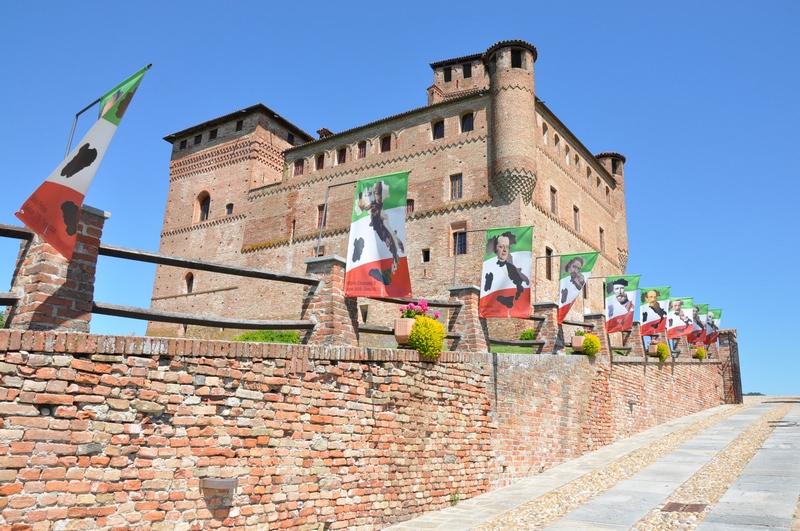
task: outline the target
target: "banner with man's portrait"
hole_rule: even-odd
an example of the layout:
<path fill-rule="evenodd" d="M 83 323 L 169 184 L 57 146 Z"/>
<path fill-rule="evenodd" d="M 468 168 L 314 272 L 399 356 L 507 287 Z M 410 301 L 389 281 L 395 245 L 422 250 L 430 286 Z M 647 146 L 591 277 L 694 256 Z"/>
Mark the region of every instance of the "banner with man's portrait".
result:
<path fill-rule="evenodd" d="M 707 314 L 706 329 L 706 334 L 704 340 L 704 344 L 710 344 L 715 342 L 718 340 L 720 327 L 722 310 L 720 309 L 709 309 Z"/>
<path fill-rule="evenodd" d="M 529 318 L 531 309 L 530 292 L 531 283 L 530 278 L 532 262 L 532 241 L 533 227 L 529 226 L 490 229 L 486 231 L 486 242 L 481 280 L 480 284 L 481 288 L 479 310 L 479 317 Z"/>
<path fill-rule="evenodd" d="M 569 312 L 575 300 L 584 288 L 589 278 L 596 261 L 599 256 L 599 252 L 592 252 L 590 253 L 579 253 L 562 255 L 560 261 L 560 276 L 558 300 L 558 322 L 562 323 Z"/>
<path fill-rule="evenodd" d="M 359 180 L 356 185 L 348 247 L 345 280 L 345 297 L 410 297 L 412 293 L 406 253 L 406 233 L 405 229 L 408 171 Z"/>
<path fill-rule="evenodd" d="M 658 287 L 647 287 L 641 289 L 640 309 L 641 325 L 641 332 L 643 336 L 650 336 L 662 333 L 666 330 L 667 324 L 667 315 L 670 305 L 670 294 L 671 288 L 667 286 L 662 286 Z"/>
<path fill-rule="evenodd" d="M 606 311 L 606 329 L 608 333 L 632 330 L 633 324 L 636 298 L 641 275 L 629 275 L 627 276 L 618 276 L 606 277 L 605 282 L 606 297 L 605 301 Z"/>
<path fill-rule="evenodd" d="M 687 341 L 692 344 L 702 342 L 704 342 L 706 333 L 706 327 L 708 315 L 708 304 L 701 304 L 695 303 L 692 308 L 692 331 L 687 336 Z"/>
<path fill-rule="evenodd" d="M 692 313 L 693 311 L 693 298 L 670 298 L 670 308 L 667 315 L 667 339 L 676 339 L 680 337 L 686 336 L 692 331 L 693 325 Z"/>

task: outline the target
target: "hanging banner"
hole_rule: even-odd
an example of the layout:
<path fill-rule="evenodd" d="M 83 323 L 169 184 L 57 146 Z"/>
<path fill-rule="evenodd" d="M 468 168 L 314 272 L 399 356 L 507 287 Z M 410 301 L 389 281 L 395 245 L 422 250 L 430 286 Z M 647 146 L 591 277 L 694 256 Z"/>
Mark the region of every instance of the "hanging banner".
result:
<path fill-rule="evenodd" d="M 693 303 L 693 298 L 670 298 L 670 309 L 667 316 L 667 339 L 676 339 L 688 335 L 691 331 L 693 327 L 692 313 Z"/>
<path fill-rule="evenodd" d="M 121 119 L 127 109 L 134 94 L 145 73 L 152 65 L 148 65 L 115 87 L 100 98 L 100 118 L 56 169 L 23 204 L 15 216 L 69 261 L 72 257 L 77 239 L 78 220 L 84 198 Z"/>
<path fill-rule="evenodd" d="M 699 304 L 695 303 L 693 306 L 692 317 L 692 330 L 687 336 L 687 341 L 691 344 L 704 342 L 705 338 L 709 304 Z"/>
<path fill-rule="evenodd" d="M 627 276 L 618 276 L 608 277 L 605 279 L 606 293 L 606 329 L 608 333 L 632 330 L 633 325 L 635 305 L 639 283 L 641 275 L 631 275 Z"/>
<path fill-rule="evenodd" d="M 666 286 L 656 287 L 642 288 L 640 302 L 641 330 L 642 336 L 650 336 L 662 333 L 666 330 L 667 322 L 667 314 L 669 310 L 670 298 L 670 287 Z"/>
<path fill-rule="evenodd" d="M 560 262 L 560 275 L 558 305 L 558 322 L 562 323 L 566 317 L 574 301 L 583 289 L 589 277 L 600 252 L 593 252 L 591 253 L 581 253 L 562 255 Z"/>
<path fill-rule="evenodd" d="M 405 227 L 408 172 L 401 172 L 357 181 L 356 187 L 348 247 L 345 280 L 345 297 L 411 297 L 411 286 L 406 253 L 406 234 Z"/>
<path fill-rule="evenodd" d="M 706 329 L 706 334 L 704 340 L 704 344 L 710 344 L 715 342 L 718 340 L 719 334 L 722 309 L 710 309 L 707 314 Z"/>
<path fill-rule="evenodd" d="M 489 229 L 486 233 L 486 241 L 481 281 L 481 290 L 479 308 L 479 317 L 529 318 L 531 310 L 530 295 L 530 277 L 532 262 L 532 242 L 533 226 Z"/>

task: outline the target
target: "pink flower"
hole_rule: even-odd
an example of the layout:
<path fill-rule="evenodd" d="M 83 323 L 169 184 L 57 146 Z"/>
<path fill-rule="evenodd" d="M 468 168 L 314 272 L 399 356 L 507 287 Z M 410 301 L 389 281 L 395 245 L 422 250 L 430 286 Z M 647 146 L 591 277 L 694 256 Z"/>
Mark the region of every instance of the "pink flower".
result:
<path fill-rule="evenodd" d="M 435 311 L 434 314 L 435 318 L 437 318 L 437 319 L 441 317 L 441 313 L 437 311 Z"/>

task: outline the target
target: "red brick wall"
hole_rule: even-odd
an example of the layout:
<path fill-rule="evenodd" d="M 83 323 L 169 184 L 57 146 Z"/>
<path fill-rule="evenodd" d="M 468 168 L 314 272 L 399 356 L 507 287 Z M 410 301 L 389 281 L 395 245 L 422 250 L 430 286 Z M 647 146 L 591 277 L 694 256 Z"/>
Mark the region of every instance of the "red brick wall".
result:
<path fill-rule="evenodd" d="M 263 529 L 316 527 L 330 521 L 330 529 L 375 529 L 449 504 L 451 493 L 470 498 L 651 426 L 722 402 L 721 362 L 614 362 L 582 356 L 461 354 L 447 351 L 437 363 L 422 363 L 414 351 L 231 343 L 227 342 L 0 330 L 0 530 L 47 528 L 44 522 L 76 529 L 199 529 L 256 525 Z M 235 478 L 237 487 L 231 493 L 200 486 L 203 478 Z"/>

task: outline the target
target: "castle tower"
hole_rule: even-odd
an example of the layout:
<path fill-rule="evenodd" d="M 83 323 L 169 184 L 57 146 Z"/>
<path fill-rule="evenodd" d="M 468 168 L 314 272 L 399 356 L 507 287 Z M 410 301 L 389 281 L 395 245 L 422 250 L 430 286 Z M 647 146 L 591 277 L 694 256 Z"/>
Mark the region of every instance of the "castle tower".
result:
<path fill-rule="evenodd" d="M 610 194 L 609 201 L 612 205 L 616 223 L 626 227 L 625 181 L 624 178 L 624 166 L 627 159 L 622 154 L 614 152 L 605 152 L 595 155 L 595 157 L 614 179 L 615 183 L 613 190 L 609 190 L 604 193 Z M 628 258 L 628 250 L 627 229 L 618 233 L 617 240 L 617 255 L 620 269 L 624 272 L 626 270 Z"/>
<path fill-rule="evenodd" d="M 483 59 L 490 76 L 491 104 L 491 158 L 490 177 L 495 190 L 505 202 L 512 203 L 519 195 L 525 204 L 530 204 L 537 177 L 536 158 L 534 63 L 537 57 L 537 49 L 532 45 L 522 40 L 500 41 L 485 52 Z"/>

